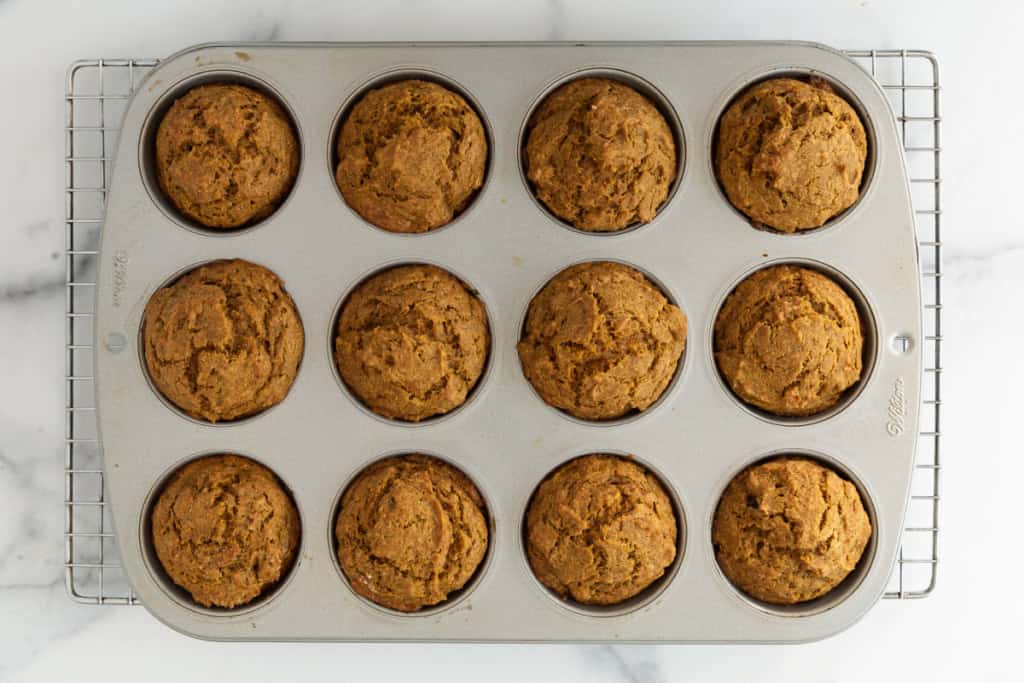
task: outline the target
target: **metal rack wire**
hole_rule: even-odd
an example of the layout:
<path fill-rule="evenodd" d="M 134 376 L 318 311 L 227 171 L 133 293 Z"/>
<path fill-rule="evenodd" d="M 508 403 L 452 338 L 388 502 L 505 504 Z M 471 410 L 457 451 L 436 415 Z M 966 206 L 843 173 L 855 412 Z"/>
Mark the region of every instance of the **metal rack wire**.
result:
<path fill-rule="evenodd" d="M 138 600 L 122 569 L 108 509 L 95 414 L 93 375 L 94 299 L 99 241 L 113 157 L 116 151 L 118 134 L 129 97 L 146 73 L 157 64 L 157 60 L 133 59 L 101 60 L 76 61 L 68 71 L 65 100 L 65 247 L 66 281 L 65 323 L 66 339 L 65 362 L 66 421 L 65 446 L 65 578 L 67 593 L 78 602 L 104 605 L 135 604 Z"/>
<path fill-rule="evenodd" d="M 93 372 L 95 283 L 99 241 L 109 180 L 121 122 L 130 96 L 158 59 L 98 59 L 77 61 L 68 70 L 65 99 L 65 148 L 66 378 L 65 532 L 65 582 L 68 595 L 77 602 L 100 605 L 131 605 L 139 602 L 122 568 L 108 509 L 95 415 Z M 938 561 L 941 412 L 941 255 L 940 92 L 938 62 L 929 52 L 909 50 L 871 50 L 846 53 L 874 76 L 891 100 L 900 126 L 916 215 L 924 302 L 924 376 L 920 439 L 908 512 L 897 564 L 884 597 L 902 599 L 927 597 L 935 587 Z"/>
<path fill-rule="evenodd" d="M 906 519 L 896 566 L 885 594 L 887 598 L 909 599 L 927 597 L 935 589 L 938 563 L 940 481 L 942 340 L 941 139 L 940 83 L 938 61 L 930 52 L 917 50 L 870 50 L 846 52 L 877 80 L 889 98 L 897 117 L 911 186 L 922 278 L 923 327 L 922 350 L 924 369 L 918 450 Z"/>

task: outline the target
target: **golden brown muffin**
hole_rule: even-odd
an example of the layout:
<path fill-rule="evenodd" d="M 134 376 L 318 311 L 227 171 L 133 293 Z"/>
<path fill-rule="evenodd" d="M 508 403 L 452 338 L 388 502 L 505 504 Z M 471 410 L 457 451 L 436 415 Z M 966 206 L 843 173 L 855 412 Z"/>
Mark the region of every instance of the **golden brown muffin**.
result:
<path fill-rule="evenodd" d="M 364 469 L 345 491 L 336 523 L 337 554 L 342 570 L 357 593 L 380 605 L 409 613 L 442 602 L 471 579 L 485 556 L 490 541 L 485 503 L 476 487 L 462 472 L 438 459 L 422 455 L 408 455 L 381 460 Z"/>
<path fill-rule="evenodd" d="M 557 469 L 540 484 L 530 504 L 527 516 L 527 552 L 531 567 L 540 582 L 564 598 L 569 597 L 582 604 L 613 605 L 635 596 L 661 577 L 674 560 L 677 552 L 677 523 L 670 499 L 657 478 L 640 465 L 625 458 L 609 455 L 588 455 L 573 460 Z"/>
<path fill-rule="evenodd" d="M 867 140 L 863 125 L 855 110 L 822 79 L 813 78 L 808 82 L 787 78 L 775 78 L 755 85 L 740 95 L 728 108 L 719 123 L 716 145 L 716 168 L 719 179 L 731 203 L 756 223 L 787 233 L 818 227 L 852 205 L 858 198 L 867 155 Z"/>
<path fill-rule="evenodd" d="M 371 90 L 355 104 L 342 126 L 337 143 L 338 160 L 336 182 L 346 202 L 367 221 L 388 231 L 404 233 L 421 233 L 443 226 L 467 207 L 484 180 L 488 150 L 484 128 L 478 115 L 461 96 L 435 83 L 417 80 L 404 80 Z"/>
<path fill-rule="evenodd" d="M 146 307 L 143 332 L 143 346 L 149 375 L 157 390 L 172 403 L 193 417 L 213 422 L 249 416 L 277 404 L 285 398 L 296 376 L 304 347 L 304 331 L 293 302 L 276 275 L 262 266 L 238 259 L 209 263 L 192 270 L 172 284 L 154 293 Z"/>
<path fill-rule="evenodd" d="M 782 416 L 806 416 L 816 414 L 835 405 L 845 391 L 858 382 L 862 372 L 863 334 L 859 314 L 849 295 L 828 277 L 808 268 L 780 264 L 757 271 L 738 285 L 725 301 L 716 320 L 714 332 L 715 357 L 718 367 L 735 394 L 744 401 L 768 412 Z"/>
<path fill-rule="evenodd" d="M 666 199 L 677 172 L 676 148 L 672 133 L 664 117 L 650 100 L 630 87 L 616 81 L 602 78 L 581 78 L 563 85 L 546 98 L 531 117 L 526 146 L 526 173 L 536 195 L 555 215 L 580 229 L 595 232 L 617 231 L 637 223 L 650 222 Z"/>
<path fill-rule="evenodd" d="M 176 471 L 162 490 L 151 514 L 151 537 L 157 557 L 171 580 L 189 592 L 197 603 L 207 607 L 215 606 L 229 608 L 245 605 L 263 593 L 286 575 L 296 557 L 300 538 L 300 520 L 293 501 L 273 474 L 266 468 L 246 458 L 234 455 L 215 455 L 192 461 Z"/>
<path fill-rule="evenodd" d="M 872 527 L 856 487 L 827 467 L 807 458 L 786 456 L 749 467 L 734 478 L 720 499 L 713 524 L 713 541 L 719 566 L 728 579 L 742 591 L 757 599 L 774 604 L 794 604 L 820 597 L 835 588 L 857 565 L 871 537 Z"/>
<path fill-rule="evenodd" d="M 414 422 L 449 412 L 463 404 L 484 370 L 490 346 L 490 334 L 484 305 L 460 280 L 446 271 L 431 265 L 410 265 L 392 268 L 373 276 L 358 286 L 347 299 L 340 312 L 335 341 L 335 359 L 343 381 L 356 396 L 374 412 L 387 418 Z"/>
<path fill-rule="evenodd" d="M 300 148 L 288 115 L 274 99 L 245 86 L 222 83 L 197 86 L 175 101 L 161 121 L 156 134 L 156 164 L 158 181 L 163 192 L 186 217 L 210 228 L 235 228 L 253 223 L 271 214 L 284 199 L 293 185 L 299 168 Z"/>
<path fill-rule="evenodd" d="M 569 267 L 551 279 L 531 301 L 518 351 L 524 374 L 544 401 L 579 418 L 591 420 L 611 419 L 646 409 L 660 397 L 673 377 L 685 347 L 687 320 L 682 311 L 670 303 L 661 291 L 640 272 L 628 266 L 612 262 L 588 262 Z"/>

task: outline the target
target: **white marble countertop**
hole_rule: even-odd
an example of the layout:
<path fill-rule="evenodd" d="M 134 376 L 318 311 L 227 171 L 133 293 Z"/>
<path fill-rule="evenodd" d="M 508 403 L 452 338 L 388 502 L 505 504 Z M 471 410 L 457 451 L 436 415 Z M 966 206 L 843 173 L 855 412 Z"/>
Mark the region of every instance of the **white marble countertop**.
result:
<path fill-rule="evenodd" d="M 785 679 L 789 681 L 866 680 L 870 677 L 941 680 L 1020 680 L 1015 654 L 1024 607 L 1017 585 L 1024 562 L 1017 525 L 1024 458 L 1014 437 L 1024 369 L 1017 341 L 1024 332 L 1016 293 L 1024 291 L 1024 245 L 1018 200 L 1024 147 L 1016 118 L 1022 103 L 1019 33 L 1024 11 L 1018 2 L 969 3 L 936 1 L 810 0 L 768 10 L 759 3 L 656 3 L 537 1 L 485 4 L 419 1 L 304 4 L 285 0 L 183 2 L 173 8 L 99 0 L 60 7 L 28 0 L 0 0 L 0 77 L 6 106 L 0 108 L 0 236 L 0 680 L 301 680 L 317 675 L 356 680 L 583 680 L 601 681 Z M 166 629 L 141 608 L 100 608 L 75 605 L 64 595 L 62 562 L 63 250 L 62 92 L 67 64 L 82 57 L 162 56 L 197 42 L 221 40 L 450 40 L 721 39 L 809 39 L 845 48 L 904 47 L 934 50 L 943 67 L 945 245 L 945 441 L 941 565 L 937 593 L 923 602 L 882 602 L 851 630 L 823 642 L 800 646 L 613 646 L 222 644 L 194 641 Z"/>

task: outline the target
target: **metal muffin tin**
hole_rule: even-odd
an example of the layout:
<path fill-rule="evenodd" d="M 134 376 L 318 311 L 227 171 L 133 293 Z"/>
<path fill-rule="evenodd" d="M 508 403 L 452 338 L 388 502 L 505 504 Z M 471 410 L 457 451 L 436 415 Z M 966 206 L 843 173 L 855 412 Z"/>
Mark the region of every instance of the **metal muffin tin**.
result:
<path fill-rule="evenodd" d="M 916 425 L 922 372 L 919 273 L 909 187 L 895 121 L 882 90 L 867 73 L 834 49 L 807 43 L 498 44 L 300 44 L 210 45 L 192 48 L 163 61 L 139 88 L 125 115 L 103 235 L 97 297 L 95 362 L 98 420 L 114 521 L 126 572 L 145 606 L 165 624 L 196 637 L 225 640 L 782 642 L 820 639 L 849 627 L 880 598 L 895 562 L 908 496 L 917 437 Z M 195 422 L 171 408 L 149 385 L 138 347 L 143 310 L 154 291 L 197 263 L 238 257 L 267 266 L 283 279 L 304 323 L 307 347 L 295 383 L 283 403 L 255 417 L 218 425 Z M 678 375 L 658 404 L 641 414 L 607 424 L 576 421 L 542 403 L 522 375 L 515 347 L 529 300 L 548 279 L 573 262 L 608 259 L 626 262 L 649 274 L 689 316 L 688 343 Z M 493 338 L 488 370 L 466 405 L 449 415 L 413 426 L 376 418 L 346 394 L 336 375 L 331 350 L 336 308 L 355 284 L 386 265 L 427 261 L 451 270 L 479 292 L 489 314 Z M 728 203 L 716 182 L 711 159 L 715 124 L 728 102 L 752 81 L 792 73 L 824 75 L 861 111 L 872 147 L 861 201 L 823 228 L 795 236 L 757 230 Z M 653 222 L 619 234 L 582 234 L 546 214 L 524 182 L 520 161 L 523 127 L 533 107 L 553 86 L 586 74 L 612 75 L 655 97 L 679 135 L 683 163 L 674 193 Z M 477 576 L 463 591 L 439 607 L 405 615 L 370 604 L 350 590 L 334 560 L 333 527 L 339 493 L 365 465 L 387 455 L 408 452 L 432 453 L 458 466 L 476 482 L 488 504 L 492 546 Z M 490 138 L 487 182 L 469 209 L 446 228 L 422 235 L 392 235 L 366 223 L 344 204 L 333 180 L 334 135 L 344 109 L 366 88 L 407 75 L 431 78 L 463 92 L 478 109 Z M 719 377 L 712 355 L 712 328 L 717 310 L 730 290 L 749 272 L 777 262 L 802 262 L 831 274 L 849 289 L 862 311 L 868 334 L 864 380 L 835 411 L 809 420 L 775 419 L 739 403 Z M 632 454 L 659 475 L 675 500 L 680 523 L 679 558 L 659 583 L 623 606 L 595 609 L 558 600 L 533 578 L 523 549 L 522 522 L 532 491 L 548 472 L 575 456 L 595 452 Z M 779 609 L 747 598 L 728 582 L 717 567 L 710 538 L 714 506 L 729 480 L 745 466 L 776 453 L 804 453 L 826 460 L 859 486 L 874 524 L 873 540 L 856 572 L 830 595 L 805 605 Z M 292 492 L 303 523 L 300 556 L 287 578 L 259 600 L 236 610 L 201 609 L 165 577 L 147 541 L 147 509 L 165 476 L 194 456 L 223 452 L 244 454 L 270 467 Z M 160 195 L 152 176 L 151 134 L 168 104 L 194 84 L 220 81 L 246 82 L 277 97 L 294 119 L 303 157 L 291 195 L 272 216 L 251 228 L 226 233 L 206 232 L 180 219 Z"/>

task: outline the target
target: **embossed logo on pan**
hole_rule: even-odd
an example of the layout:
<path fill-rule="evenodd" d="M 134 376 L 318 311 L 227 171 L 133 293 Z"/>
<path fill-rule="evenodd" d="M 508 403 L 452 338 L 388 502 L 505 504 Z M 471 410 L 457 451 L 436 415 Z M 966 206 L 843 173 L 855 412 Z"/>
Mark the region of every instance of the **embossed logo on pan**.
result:
<path fill-rule="evenodd" d="M 886 430 L 890 436 L 899 436 L 904 432 L 905 428 L 906 405 L 905 392 L 905 384 L 902 377 L 897 377 L 894 382 L 892 393 L 888 402 Z"/>
<path fill-rule="evenodd" d="M 120 307 L 122 302 L 122 295 L 127 286 L 127 270 L 129 259 L 127 252 L 123 250 L 118 250 L 114 253 L 113 264 L 114 273 L 113 280 L 112 298 L 114 307 Z"/>

